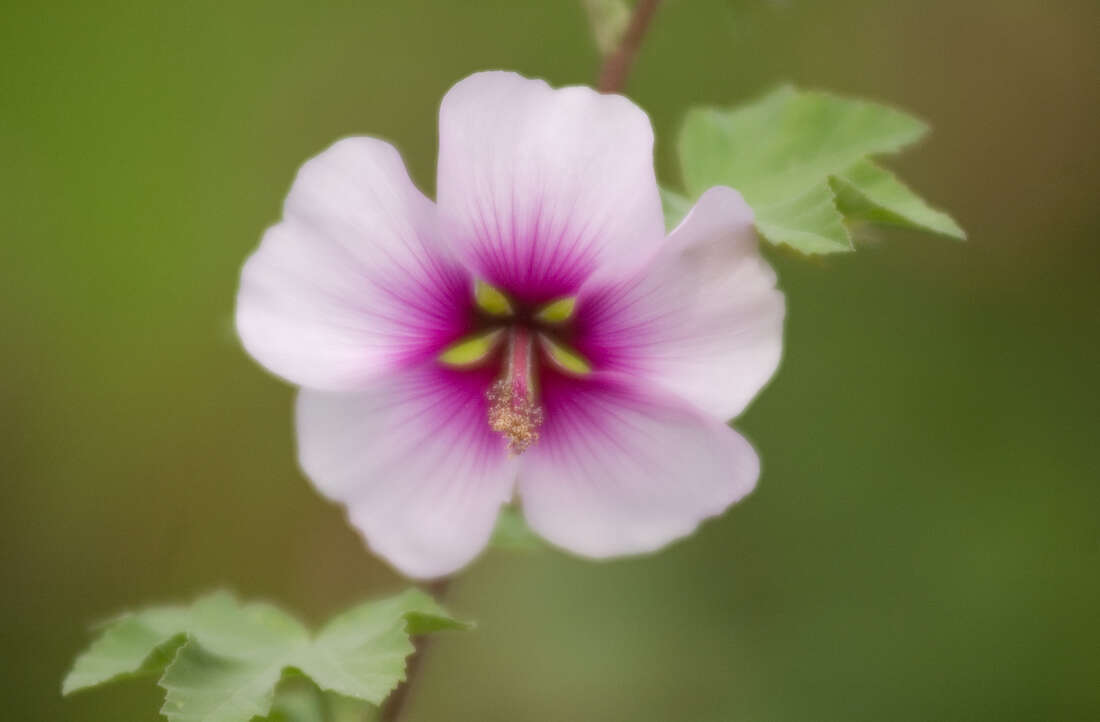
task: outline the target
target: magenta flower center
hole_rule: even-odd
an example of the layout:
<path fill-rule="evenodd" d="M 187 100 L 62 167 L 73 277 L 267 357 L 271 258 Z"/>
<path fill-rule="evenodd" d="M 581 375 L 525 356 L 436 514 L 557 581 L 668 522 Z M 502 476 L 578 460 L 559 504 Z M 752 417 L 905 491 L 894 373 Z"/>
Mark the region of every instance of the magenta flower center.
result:
<path fill-rule="evenodd" d="M 579 353 L 560 340 L 564 336 L 568 337 L 568 324 L 573 314 L 575 299 L 571 297 L 562 298 L 531 309 L 522 308 L 497 289 L 479 281 L 475 291 L 478 331 L 447 347 L 438 357 L 443 365 L 458 368 L 473 368 L 500 361 L 500 373 L 487 392 L 489 403 L 487 418 L 490 428 L 505 438 L 510 453 L 521 454 L 538 440 L 545 413 L 539 402 L 539 366 L 543 361 L 552 364 L 557 371 L 573 376 L 590 374 L 591 367 Z"/>

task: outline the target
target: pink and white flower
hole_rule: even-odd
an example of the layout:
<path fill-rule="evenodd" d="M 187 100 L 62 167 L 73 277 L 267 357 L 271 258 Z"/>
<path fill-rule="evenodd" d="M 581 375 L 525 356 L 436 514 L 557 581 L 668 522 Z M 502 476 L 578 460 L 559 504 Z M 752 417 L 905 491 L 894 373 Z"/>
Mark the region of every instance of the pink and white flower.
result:
<path fill-rule="evenodd" d="M 554 544 L 583 556 L 598 558 L 652 551 L 684 535 L 752 490 L 760 464 L 750 444 L 728 426 L 772 375 L 780 359 L 784 303 L 774 273 L 758 254 L 750 209 L 735 190 L 719 187 L 707 191 L 680 225 L 666 237 L 652 158 L 653 134 L 647 115 L 627 99 L 581 87 L 558 88 L 511 73 L 486 71 L 462 80 L 445 95 L 441 109 L 436 203 L 411 183 L 398 152 L 385 141 L 363 137 L 342 140 L 303 165 L 285 202 L 284 214 L 243 268 L 236 323 L 246 349 L 268 369 L 302 388 L 296 405 L 300 463 L 322 494 L 342 503 L 371 548 L 408 576 L 428 578 L 449 574 L 471 561 L 487 544 L 501 506 L 517 497 L 530 527 Z"/>

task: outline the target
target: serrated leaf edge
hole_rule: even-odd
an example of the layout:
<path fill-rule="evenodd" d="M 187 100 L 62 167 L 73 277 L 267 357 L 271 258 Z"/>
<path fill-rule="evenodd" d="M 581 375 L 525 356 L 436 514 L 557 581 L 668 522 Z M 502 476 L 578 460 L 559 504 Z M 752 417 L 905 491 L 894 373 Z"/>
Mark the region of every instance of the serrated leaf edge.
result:
<path fill-rule="evenodd" d="M 212 652 L 205 648 L 190 630 L 178 632 L 161 641 L 143 660 L 136 670 L 121 673 L 93 683 L 74 686 L 72 680 L 79 660 L 86 655 L 108 634 L 119 625 L 128 622 L 139 614 L 141 610 L 118 615 L 95 626 L 101 633 L 78 657 L 62 683 L 62 695 L 67 695 L 122 680 L 153 675 L 159 670 L 153 669 L 143 671 L 144 667 L 170 644 L 175 646 L 170 659 L 160 671 L 160 678 L 157 683 L 166 693 L 161 712 L 167 716 L 176 713 L 169 706 L 172 691 L 183 688 L 165 681 L 178 663 L 185 649 L 194 650 L 204 655 L 229 662 L 239 661 L 232 657 Z M 415 607 L 403 612 L 386 628 L 393 629 L 398 625 L 406 638 L 448 630 L 463 631 L 475 628 L 474 623 L 453 617 L 429 595 L 414 587 L 388 598 L 395 600 L 405 598 L 405 603 Z M 264 669 L 269 671 L 278 664 L 278 675 L 268 699 L 268 713 L 276 685 L 289 674 L 301 674 L 309 678 L 322 689 L 347 696 L 347 691 L 333 689 L 314 680 L 294 663 L 294 652 L 316 642 L 326 627 L 322 627 L 301 642 L 289 646 L 279 659 Z M 373 704 L 380 704 L 406 677 L 408 656 L 415 650 L 410 641 L 406 650 L 382 656 L 400 658 L 402 662 L 400 674 L 379 699 L 373 699 L 351 696 Z M 222 590 L 197 598 L 187 610 L 221 596 L 228 597 L 237 605 L 243 607 L 253 603 L 241 603 L 236 596 Z"/>

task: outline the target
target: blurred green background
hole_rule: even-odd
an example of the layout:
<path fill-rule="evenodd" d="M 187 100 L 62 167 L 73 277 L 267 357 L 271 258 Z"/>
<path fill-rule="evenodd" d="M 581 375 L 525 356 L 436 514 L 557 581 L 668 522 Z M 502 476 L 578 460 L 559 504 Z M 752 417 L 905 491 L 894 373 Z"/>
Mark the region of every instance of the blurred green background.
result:
<path fill-rule="evenodd" d="M 771 385 L 738 424 L 762 453 L 765 471 L 756 494 L 694 537 L 650 558 L 595 564 L 556 554 L 487 554 L 454 585 L 449 603 L 481 624 L 477 633 L 442 638 L 427 661 L 408 719 L 491 722 L 590 720 L 762 721 L 1093 720 L 1100 718 L 1100 467 L 1098 459 L 1100 347 L 1097 6 L 1095 1 L 951 0 L 669 0 L 658 16 L 628 89 L 656 123 L 662 177 L 676 179 L 672 138 L 688 104 L 738 102 L 783 80 L 893 102 L 932 122 L 931 140 L 892 164 L 925 197 L 950 209 L 972 236 L 967 244 L 893 232 L 855 254 L 808 261 L 773 252 L 790 308 L 785 363 Z M 393 2 L 16 2 L 6 2 L 0 29 L 0 209 L 3 219 L 0 307 L 2 638 L 0 697 L 14 720 L 153 720 L 161 693 L 147 682 L 59 699 L 59 682 L 93 621 L 128 606 L 185 597 L 218 585 L 283 603 L 315 621 L 362 598 L 398 589 L 403 581 L 367 554 L 337 508 L 319 499 L 295 467 L 291 428 L 292 389 L 259 370 L 234 341 L 231 317 L 239 267 L 279 208 L 297 166 L 341 135 L 374 133 L 398 144 L 421 187 L 433 188 L 437 104 L 449 85 L 476 69 L 510 68 L 560 84 L 592 81 L 598 62 L 579 3 L 447 0 Z"/>

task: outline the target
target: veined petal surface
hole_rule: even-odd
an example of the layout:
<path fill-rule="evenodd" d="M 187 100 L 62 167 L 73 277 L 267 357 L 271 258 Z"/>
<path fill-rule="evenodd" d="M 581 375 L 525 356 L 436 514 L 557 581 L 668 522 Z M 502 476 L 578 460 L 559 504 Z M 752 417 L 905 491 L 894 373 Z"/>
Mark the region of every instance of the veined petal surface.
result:
<path fill-rule="evenodd" d="M 751 210 L 737 192 L 720 186 L 707 191 L 669 237 L 664 248 L 648 268 L 631 280 L 595 287 L 577 302 L 577 346 L 599 368 L 631 374 L 651 381 L 725 421 L 738 415 L 775 372 L 780 359 L 785 308 L 783 295 L 777 290 L 775 273 L 758 252 Z"/>
<path fill-rule="evenodd" d="M 395 148 L 371 137 L 343 139 L 302 166 L 286 201 L 283 220 L 269 230 L 243 269 L 237 304 L 237 328 L 246 349 L 268 369 L 297 384 L 315 389 L 346 390 L 360 388 L 382 373 L 430 357 L 465 331 L 470 303 L 470 278 L 448 255 L 438 236 L 438 220 L 434 204 L 413 185 Z"/>
<path fill-rule="evenodd" d="M 580 555 L 597 558 L 652 551 L 692 532 L 703 519 L 717 515 L 753 489 L 760 469 L 757 455 L 747 441 L 731 428 L 672 395 L 632 384 L 629 380 L 604 375 L 582 379 L 555 377 L 545 384 L 546 419 L 539 442 L 521 457 L 519 488 L 525 517 L 534 530 L 555 544 Z"/>
<path fill-rule="evenodd" d="M 453 248 L 481 277 L 526 302 L 540 302 L 574 293 L 589 277 L 620 275 L 648 260 L 664 238 L 663 218 L 653 165 L 653 132 L 646 114 L 625 97 L 600 94 L 587 87 L 550 88 L 546 83 L 508 72 L 482 72 L 460 81 L 445 95 L 440 112 L 440 145 L 437 180 L 439 205 Z"/>
<path fill-rule="evenodd" d="M 324 495 L 347 506 L 351 523 L 362 533 L 369 547 L 407 575 L 416 578 L 432 578 L 449 574 L 470 562 L 488 543 L 500 506 L 511 498 L 515 479 L 515 460 L 510 458 L 500 437 L 488 428 L 486 389 L 491 378 L 483 372 L 460 371 L 429 364 L 380 378 L 367 389 L 351 393 L 302 390 L 297 405 L 299 460 L 305 472 Z"/>

